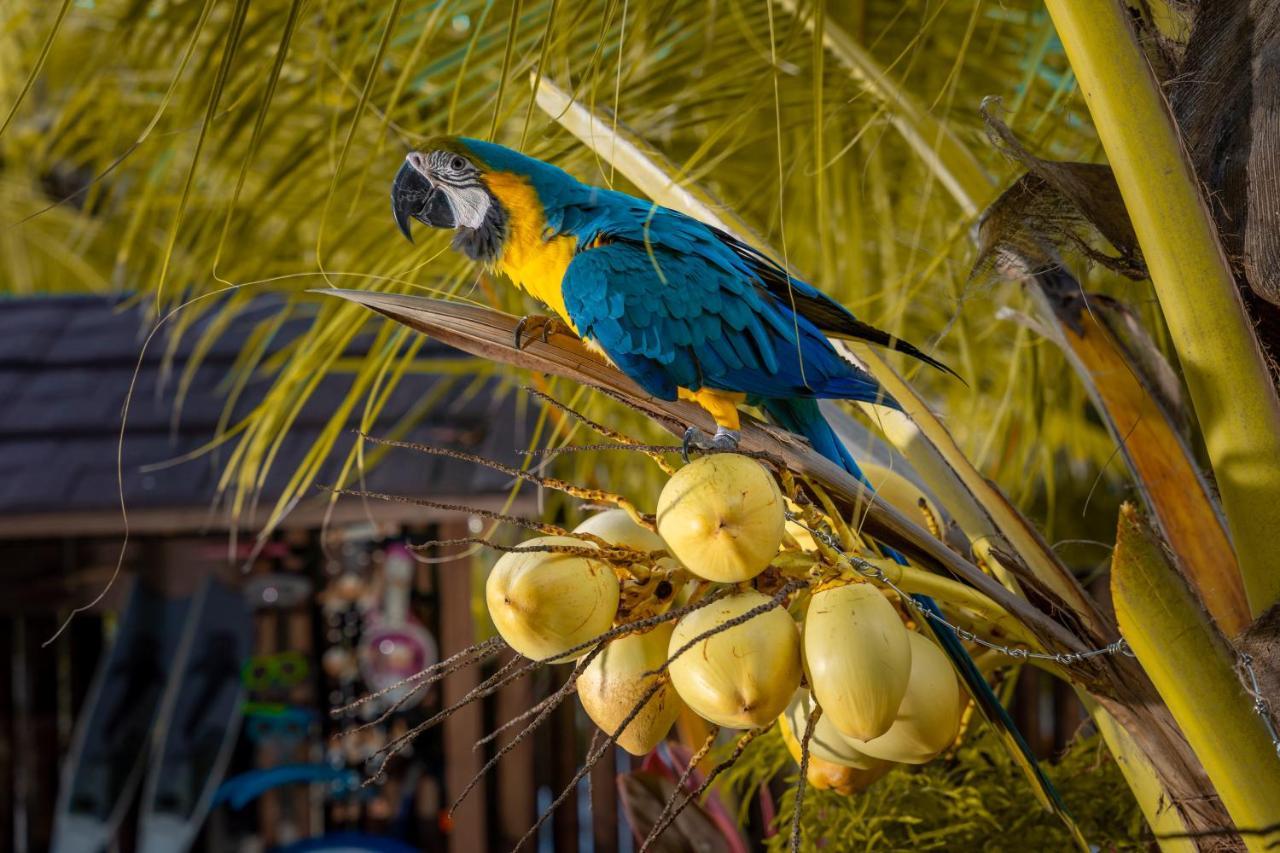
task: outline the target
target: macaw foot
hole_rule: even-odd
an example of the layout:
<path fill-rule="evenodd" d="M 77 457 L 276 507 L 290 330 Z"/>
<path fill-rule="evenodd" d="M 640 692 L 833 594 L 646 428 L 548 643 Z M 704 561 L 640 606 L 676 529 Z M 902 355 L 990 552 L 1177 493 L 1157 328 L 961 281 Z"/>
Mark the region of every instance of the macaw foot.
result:
<path fill-rule="evenodd" d="M 519 320 L 514 333 L 514 344 L 516 349 L 523 349 L 526 343 L 536 338 L 547 344 L 550 335 L 574 335 L 573 330 L 565 323 L 557 317 L 542 315 L 526 315 Z"/>
<path fill-rule="evenodd" d="M 706 452 L 732 452 L 738 448 L 740 437 L 740 432 L 719 425 L 713 436 L 709 436 L 696 426 L 691 426 L 684 434 L 681 447 L 681 454 L 684 461 L 688 464 L 691 448 Z"/>

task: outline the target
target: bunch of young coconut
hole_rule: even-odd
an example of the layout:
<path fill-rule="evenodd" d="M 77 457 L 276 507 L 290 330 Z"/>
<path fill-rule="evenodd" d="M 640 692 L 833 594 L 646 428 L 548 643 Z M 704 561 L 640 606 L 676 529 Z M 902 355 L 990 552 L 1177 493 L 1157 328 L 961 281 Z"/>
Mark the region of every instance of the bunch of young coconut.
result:
<path fill-rule="evenodd" d="M 820 756 L 836 765 L 860 771 L 859 784 L 869 784 L 865 760 L 920 765 L 931 760 L 955 742 L 966 701 L 949 659 L 931 638 L 906 628 L 898 609 L 873 585 L 840 577 L 820 587 L 811 598 L 804 619 L 803 639 L 806 671 L 812 691 L 799 705 L 810 711 L 815 704 L 824 710 L 817 727 L 826 725 L 858 758 L 852 761 L 839 754 Z M 929 529 L 939 533 L 944 526 L 942 515 L 922 491 L 895 470 L 866 464 L 863 472 L 881 498 L 907 516 L 920 518 Z M 791 717 L 792 728 L 801 718 Z"/>
<path fill-rule="evenodd" d="M 920 764 L 928 762 L 952 744 L 958 732 L 963 706 L 960 686 L 948 658 L 933 640 L 906 628 L 895 609 L 880 592 L 865 583 L 844 583 L 820 591 L 811 598 L 804 622 L 805 663 L 812 691 L 802 704 L 810 710 L 815 704 L 824 711 L 817 725 L 830 724 L 830 735 L 840 738 L 858 760 L 844 762 L 840 754 L 821 756 L 838 764 L 867 770 L 859 761 L 871 758 L 895 763 Z M 800 717 L 790 719 L 794 733 Z"/>
<path fill-rule="evenodd" d="M 611 734 L 639 707 L 638 711 L 619 737 L 617 743 L 633 755 L 646 755 L 663 740 L 683 708 L 683 703 L 668 681 L 656 673 L 665 664 L 673 626 L 669 621 L 647 629 L 611 640 L 583 671 L 577 680 L 577 691 L 584 710 L 602 731 Z M 638 524 L 624 510 L 610 510 L 591 517 L 576 528 L 575 533 L 591 534 L 611 544 L 648 552 L 666 550 L 666 545 L 656 533 Z M 674 567 L 673 561 L 665 560 L 659 564 Z"/>
<path fill-rule="evenodd" d="M 592 640 L 616 625 L 663 613 L 674 601 L 662 601 L 645 610 L 628 603 L 626 590 L 638 587 L 626 570 L 591 555 L 598 542 L 644 554 L 667 552 L 650 568 L 671 579 L 696 581 L 687 611 L 678 621 L 650 621 L 641 629 L 612 638 L 583 666 L 576 685 L 582 705 L 594 722 L 609 735 L 627 722 L 617 741 L 632 754 L 643 755 L 660 743 L 684 707 L 719 727 L 754 730 L 777 723 L 798 762 L 812 713 L 823 709 L 807 739 L 809 782 L 848 793 L 867 787 L 896 763 L 924 763 L 949 746 L 956 736 L 962 708 L 960 689 L 947 659 L 932 640 L 907 628 L 897 606 L 877 587 L 833 570 L 808 576 L 811 587 L 800 624 L 777 599 L 778 571 L 760 577 L 778 557 L 785 540 L 810 552 L 817 548 L 802 528 L 787 525 L 786 500 L 771 472 L 745 455 L 716 454 L 684 466 L 671 477 L 658 498 L 655 531 L 637 523 L 619 509 L 594 516 L 567 537 L 544 537 L 525 543 L 541 550 L 504 555 L 489 578 L 486 601 L 499 632 L 515 650 L 533 659 L 563 661 L 589 653 Z"/>

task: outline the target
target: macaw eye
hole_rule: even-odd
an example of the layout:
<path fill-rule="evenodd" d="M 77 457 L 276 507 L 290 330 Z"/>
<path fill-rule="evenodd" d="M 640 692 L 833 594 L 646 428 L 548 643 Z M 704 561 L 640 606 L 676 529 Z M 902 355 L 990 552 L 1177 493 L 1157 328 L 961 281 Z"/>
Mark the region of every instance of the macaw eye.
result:
<path fill-rule="evenodd" d="M 450 167 L 453 171 L 458 172 L 462 171 L 466 165 L 465 159 L 460 156 L 454 156 L 450 162 Z"/>

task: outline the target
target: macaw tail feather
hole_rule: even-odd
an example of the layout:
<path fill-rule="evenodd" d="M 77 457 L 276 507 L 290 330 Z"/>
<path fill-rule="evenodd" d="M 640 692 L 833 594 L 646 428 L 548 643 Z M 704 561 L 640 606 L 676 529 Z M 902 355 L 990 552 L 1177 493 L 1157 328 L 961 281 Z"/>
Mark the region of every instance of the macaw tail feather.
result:
<path fill-rule="evenodd" d="M 950 628 L 934 623 L 934 618 L 943 618 L 936 602 L 928 595 L 912 595 L 921 611 L 934 614 L 924 619 L 935 639 L 951 661 L 983 717 L 998 735 L 1016 764 L 1032 784 L 1032 789 L 1043 806 L 1057 815 L 1082 851 L 1091 849 L 1055 787 L 1045 774 L 1043 769 L 1010 715 L 955 633 Z"/>
<path fill-rule="evenodd" d="M 789 399 L 774 399 L 764 401 L 763 408 L 777 425 L 808 440 L 816 452 L 839 465 L 863 483 L 867 482 L 855 460 L 822 414 L 817 400 L 804 398 Z"/>
<path fill-rule="evenodd" d="M 1056 814 L 1082 849 L 1090 849 L 1083 835 L 1008 712 L 955 633 L 934 621 L 943 615 L 936 602 L 928 595 L 912 595 L 921 612 L 933 615 L 923 619 L 966 687 L 983 717 L 996 732 L 1014 760 L 1024 772 L 1042 805 Z M 766 400 L 762 406 L 776 424 L 807 439 L 818 453 L 839 465 L 866 485 L 871 486 L 852 456 L 823 416 L 816 400 L 808 399 Z M 899 564 L 907 565 L 906 557 L 888 546 L 880 545 L 881 552 Z"/>

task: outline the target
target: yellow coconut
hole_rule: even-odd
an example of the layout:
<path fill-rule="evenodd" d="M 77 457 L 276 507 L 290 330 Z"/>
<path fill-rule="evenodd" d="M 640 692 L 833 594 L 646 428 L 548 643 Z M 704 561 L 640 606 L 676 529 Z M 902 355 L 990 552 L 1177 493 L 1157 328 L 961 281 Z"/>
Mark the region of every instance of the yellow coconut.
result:
<path fill-rule="evenodd" d="M 784 608 L 776 607 L 700 641 L 671 663 L 669 670 L 674 688 L 693 711 L 711 722 L 730 728 L 752 728 L 766 724 L 782 713 L 800 682 L 801 670 L 799 639 L 795 624 Z M 730 595 L 683 617 L 676 626 L 668 646 L 671 655 L 693 639 L 769 601 L 767 597 L 753 590 Z"/>
<path fill-rule="evenodd" d="M 612 624 L 619 604 L 619 583 L 611 567 L 604 562 L 573 555 L 539 551 L 505 553 L 496 563 L 486 582 L 486 601 L 490 615 L 500 634 L 514 650 L 531 659 L 539 660 L 555 658 L 608 630 Z M 522 543 L 522 547 L 560 545 L 595 548 L 589 543 L 572 537 L 537 537 Z M 581 651 L 564 659 L 576 659 L 586 652 Z"/>
<path fill-rule="evenodd" d="M 804 620 L 804 649 L 806 669 L 818 703 L 824 710 L 824 715 L 842 735 L 867 740 L 884 734 L 894 722 L 908 686 L 911 670 L 910 633 L 903 625 L 895 609 L 875 587 L 867 583 L 849 583 L 821 590 L 812 596 Z"/>
<path fill-rule="evenodd" d="M 868 769 L 861 769 L 824 760 L 816 755 L 811 748 L 806 777 L 807 783 L 820 790 L 832 790 L 847 796 L 864 790 L 884 776 L 895 765 L 891 762 L 867 758 L 871 765 Z M 800 739 L 803 735 L 803 730 L 798 737 L 792 730 L 785 714 L 779 718 L 779 730 L 788 751 L 797 764 L 801 763 L 802 756 Z"/>
<path fill-rule="evenodd" d="M 611 544 L 627 547 L 646 552 L 666 549 L 667 545 L 658 534 L 636 523 L 626 511 L 621 509 L 612 509 L 592 515 L 575 528 L 574 533 L 589 533 Z"/>
<path fill-rule="evenodd" d="M 673 629 L 671 623 L 664 623 L 644 633 L 627 635 L 609 642 L 582 672 L 577 681 L 578 696 L 589 717 L 607 734 L 612 734 L 660 676 L 645 674 L 658 668 L 665 662 Z M 618 744 L 635 756 L 648 754 L 664 737 L 684 706 L 671 684 L 666 682 L 646 703 L 618 739 Z"/>
<path fill-rule="evenodd" d="M 622 546 L 645 552 L 669 550 L 668 546 L 658 534 L 636 523 L 625 510 L 613 509 L 593 515 L 577 526 L 574 533 L 589 533 L 611 544 Z M 678 565 L 674 558 L 661 558 L 656 564 L 661 568 L 674 568 Z"/>
<path fill-rule="evenodd" d="M 871 769 L 863 770 L 830 764 L 814 769 L 811 758 L 811 764 L 807 779 L 816 788 L 822 790 L 834 790 L 842 795 L 849 796 L 863 791 L 882 778 L 895 766 L 892 762 L 880 761 Z"/>
<path fill-rule="evenodd" d="M 811 772 L 806 777 L 820 790 L 824 785 L 842 794 L 848 796 L 865 790 L 882 778 L 895 766 L 893 762 L 879 761 L 869 769 L 848 768 L 837 765 L 827 765 L 832 769 L 838 768 L 839 773 L 828 772 L 820 775 L 815 780 L 815 774 Z"/>
<path fill-rule="evenodd" d="M 847 739 L 852 747 L 868 755 L 899 763 L 920 764 L 930 761 L 953 742 L 958 732 L 963 708 L 961 690 L 950 661 L 934 641 L 920 634 L 909 633 L 912 650 L 912 663 L 909 685 L 894 723 L 882 736 L 868 740 Z"/>
<path fill-rule="evenodd" d="M 847 767 L 869 770 L 882 762 L 857 750 L 848 741 L 834 726 L 824 708 L 823 714 L 818 718 L 809 744 L 810 754 L 827 762 Z M 813 703 L 809 690 L 801 688 L 795 692 L 791 701 L 779 719 L 794 735 L 798 740 L 802 738 L 813 708 Z"/>
<path fill-rule="evenodd" d="M 716 582 L 734 583 L 752 578 L 763 570 L 779 551 L 784 526 L 783 497 L 772 475 L 757 462 L 747 457 L 733 454 L 718 454 L 701 458 L 677 471 L 662 490 L 657 507 L 658 532 L 676 558 L 695 575 Z"/>

